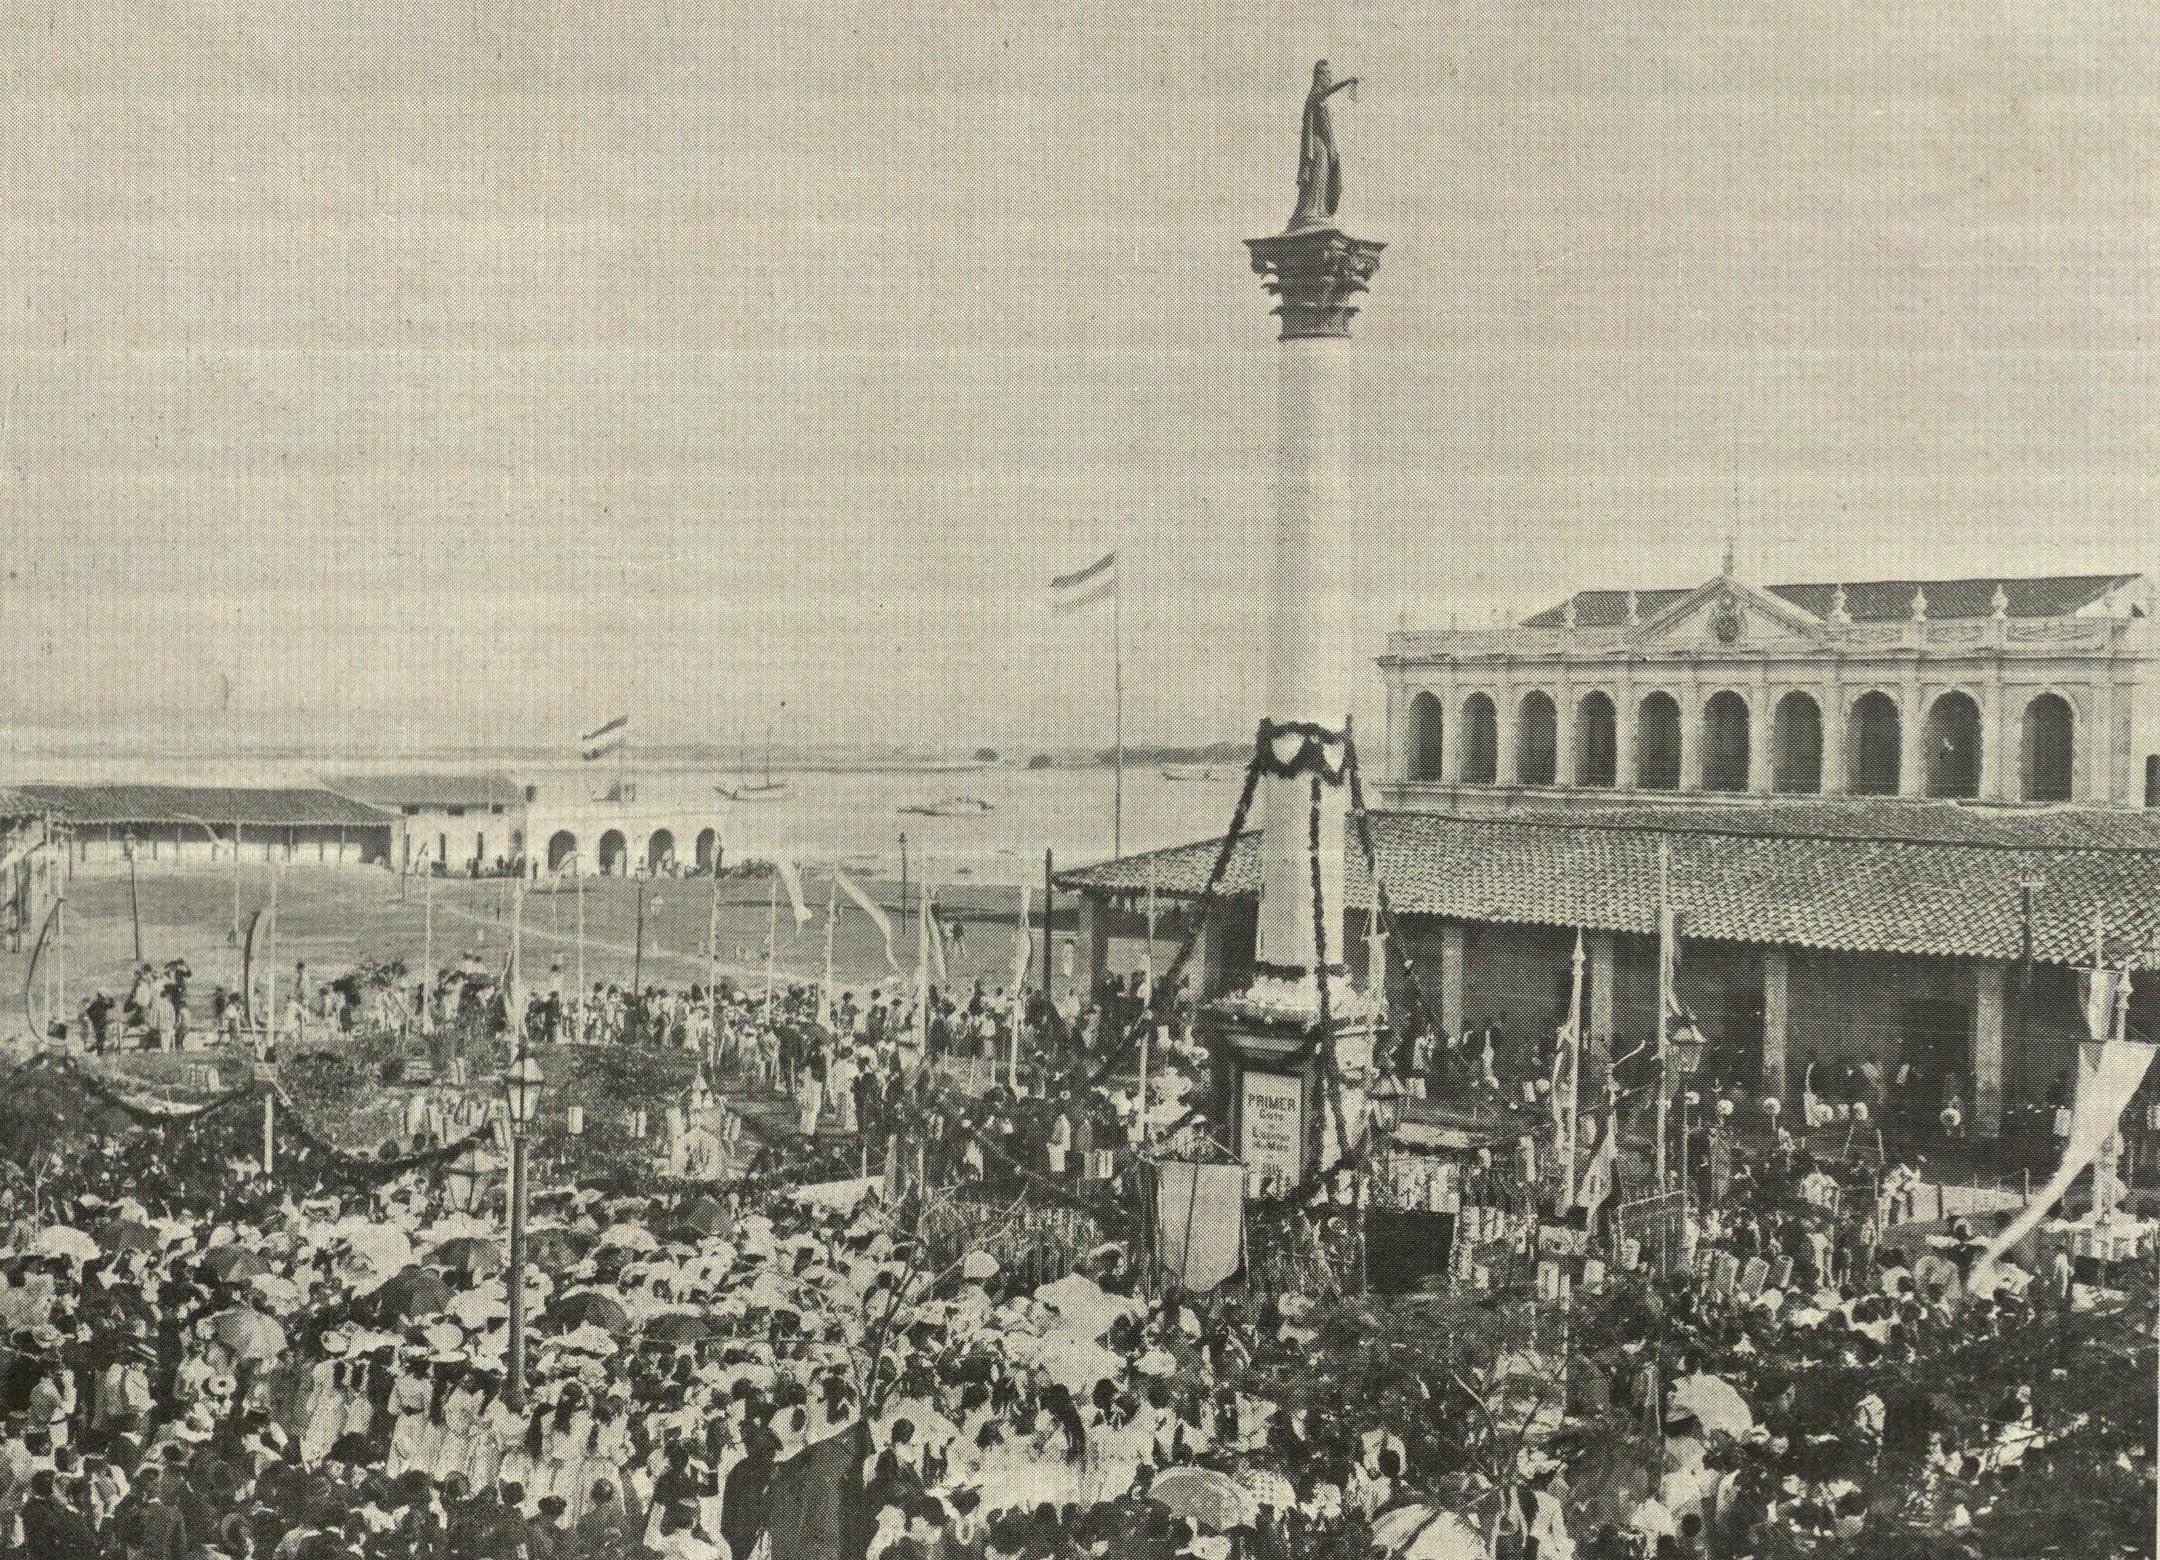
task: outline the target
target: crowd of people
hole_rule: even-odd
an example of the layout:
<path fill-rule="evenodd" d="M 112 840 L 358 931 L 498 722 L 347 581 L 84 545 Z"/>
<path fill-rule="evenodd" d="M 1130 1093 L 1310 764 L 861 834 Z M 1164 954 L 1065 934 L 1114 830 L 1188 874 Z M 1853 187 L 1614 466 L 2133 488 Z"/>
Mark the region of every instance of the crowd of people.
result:
<path fill-rule="evenodd" d="M 1156 1099 L 1101 1064 L 1144 998 L 1124 983 L 1077 1011 L 1034 1001 L 1017 1030 L 1004 992 L 828 991 L 818 986 L 566 990 L 551 978 L 526 1006 L 526 1041 L 692 1053 L 706 1077 L 798 1107 L 755 1169 L 732 1155 L 686 1179 L 659 1157 L 640 1186 L 580 1177 L 572 1157 L 534 1199 L 522 1397 L 510 1367 L 503 1197 L 425 1153 L 445 1132 L 415 1123 L 410 1167 L 379 1174 L 296 1146 L 273 1177 L 238 1155 L 176 1150 L 164 1126 L 90 1136 L 30 1166 L 3 1193 L 0 1553 L 162 1560 L 877 1556 L 877 1560 L 1062 1560 L 1083 1555 L 1252 1560 L 1394 1554 L 1551 1559 L 1836 1553 L 1890 1521 L 1967 1534 L 2050 1444 L 2028 1387 L 1964 1416 L 1916 1385 L 1948 1363 L 2002 1351 L 2081 1297 L 2064 1267 L 1966 1295 L 1972 1232 L 1920 1249 L 1885 1238 L 1897 1177 L 1843 1175 L 1788 1138 L 1734 1152 L 1667 1240 L 1594 1217 L 1597 1280 L 1571 1311 L 1581 1336 L 1556 1349 L 1523 1296 L 1557 1205 L 1532 1129 L 1544 1108 L 1532 1090 L 1524 1164 L 1468 1166 L 1458 1195 L 1507 1201 L 1518 1263 L 1450 1269 L 1497 1336 L 1528 1315 L 1531 1337 L 1478 1356 L 1483 1377 L 1419 1377 L 1425 1410 L 1391 1418 L 1350 1374 L 1340 1399 L 1295 1401 L 1266 1383 L 1327 1378 L 1331 1295 L 1278 1294 L 1241 1282 L 1187 1294 L 1127 1234 L 1017 1263 L 994 1223 L 1031 1200 L 1115 1208 L 1137 1199 L 1136 1120 L 1183 1117 L 1188 1081 L 1167 1057 Z M 473 959 L 417 979 L 394 967 L 318 985 L 300 968 L 285 989 L 318 1033 L 387 1026 L 446 1056 L 515 1038 L 500 978 Z M 1377 1058 L 1381 1076 L 1489 1074 L 1491 1053 L 1411 1040 Z M 929 1235 L 928 1191 L 960 1186 L 993 1216 L 956 1250 Z M 806 1187 L 812 1147 L 852 1136 L 865 1177 Z M 1625 1426 L 1632 1459 L 1601 1455 L 1578 1431 Z"/>

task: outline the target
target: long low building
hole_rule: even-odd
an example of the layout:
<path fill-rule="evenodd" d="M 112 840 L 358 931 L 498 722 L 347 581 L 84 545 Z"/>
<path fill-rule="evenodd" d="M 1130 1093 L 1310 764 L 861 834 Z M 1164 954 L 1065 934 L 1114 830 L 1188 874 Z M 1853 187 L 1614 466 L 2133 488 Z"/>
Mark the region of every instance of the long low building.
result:
<path fill-rule="evenodd" d="M 384 811 L 321 787 L 243 787 L 86 783 L 35 783 L 16 785 L 15 792 L 63 819 L 74 864 L 89 868 L 124 864 L 132 850 L 139 864 L 204 864 L 235 859 L 330 865 L 375 865 L 389 861 L 394 819 Z"/>
<path fill-rule="evenodd" d="M 2069 1075 L 2084 1024 L 2078 965 L 2091 965 L 2097 924 L 2113 957 L 2160 938 L 2160 816 L 2135 809 L 2002 810 L 1895 801 L 1776 801 L 1741 810 L 1712 803 L 1611 801 L 1595 810 L 1575 806 L 1489 814 L 1386 811 L 1372 814 L 1377 860 L 1404 939 L 1449 1033 L 1495 1025 L 1519 1041 L 1553 1029 L 1566 1013 L 1575 932 L 1585 933 L 1590 1031 L 1622 1051 L 1654 1034 L 1658 985 L 1657 924 L 1662 856 L 1680 926 L 1679 995 L 1712 1041 L 1705 1071 L 1796 1104 L 1807 1063 L 1872 1065 L 1882 1079 L 1904 1077 L 1920 1097 L 1951 1088 L 1981 1133 L 1999 1132 L 2008 1106 L 2040 1104 Z M 1202 841 L 1063 875 L 1082 898 L 1087 969 L 1136 968 L 1151 884 L 1161 912 L 1199 899 L 1220 844 Z M 1217 908 L 1199 932 L 1195 987 L 1212 996 L 1251 967 L 1259 850 L 1253 835 L 1232 854 Z M 1363 980 L 1372 881 L 1352 837 L 1342 940 L 1354 978 Z M 2129 1022 L 2140 1035 L 2160 1030 L 2153 985 L 2137 980 Z M 1399 959 L 1390 958 L 1391 1012 L 1404 1012 Z"/>

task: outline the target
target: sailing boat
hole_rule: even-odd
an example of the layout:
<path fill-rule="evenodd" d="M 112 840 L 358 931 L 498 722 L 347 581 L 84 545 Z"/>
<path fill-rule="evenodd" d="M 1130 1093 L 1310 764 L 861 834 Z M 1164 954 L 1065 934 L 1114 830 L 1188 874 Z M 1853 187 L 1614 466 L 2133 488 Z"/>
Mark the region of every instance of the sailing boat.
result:
<path fill-rule="evenodd" d="M 719 794 L 732 800 L 746 802 L 775 800 L 784 795 L 788 789 L 786 781 L 776 782 L 772 776 L 772 759 L 773 751 L 772 728 L 768 723 L 766 759 L 763 780 L 757 782 L 746 775 L 733 787 L 722 785 L 714 787 Z M 743 763 L 739 766 L 747 771 L 747 750 L 742 753 Z"/>

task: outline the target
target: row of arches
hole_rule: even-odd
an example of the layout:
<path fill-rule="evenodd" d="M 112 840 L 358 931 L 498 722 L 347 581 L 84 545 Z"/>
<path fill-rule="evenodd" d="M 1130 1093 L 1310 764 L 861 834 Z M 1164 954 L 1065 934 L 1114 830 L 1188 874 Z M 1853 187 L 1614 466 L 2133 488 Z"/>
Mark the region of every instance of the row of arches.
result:
<path fill-rule="evenodd" d="M 626 876 L 635 868 L 657 875 L 711 872 L 718 844 L 717 830 L 706 826 L 695 835 L 689 860 L 679 857 L 677 838 L 672 829 L 656 828 L 646 837 L 641 850 L 634 854 L 626 833 L 615 827 L 601 833 L 589 858 L 582 850 L 575 831 L 560 828 L 550 836 L 545 855 L 547 871 L 558 874 L 575 865 L 578 870 L 606 876 Z"/>
<path fill-rule="evenodd" d="M 1742 694 L 1728 689 L 1712 693 L 1698 714 L 1700 789 L 1741 793 L 1754 787 L 1757 763 L 1768 762 L 1768 789 L 1779 794 L 1819 794 L 1825 789 L 1823 712 L 1815 697 L 1803 691 L 1787 692 L 1772 709 L 1768 755 L 1754 754 L 1752 711 Z M 1469 693 L 1457 714 L 1455 750 L 1448 752 L 1446 715 L 1436 694 L 1422 690 L 1410 701 L 1406 773 L 1410 780 L 1482 785 L 1497 784 L 1501 772 L 1498 709 L 1490 693 Z M 1968 798 L 1981 794 L 1985 737 L 1981 708 L 1969 694 L 1953 690 L 1936 697 L 1923 718 L 1916 789 L 1929 797 Z M 1858 696 L 1844 715 L 1844 789 L 1848 794 L 1892 796 L 1906 791 L 1903 717 L 1897 702 L 1879 689 Z M 2029 802 L 2063 801 L 2073 794 L 2076 714 L 2067 700 L 2051 692 L 2032 697 L 2020 715 L 2018 795 Z M 1646 693 L 1636 708 L 1632 784 L 1642 790 L 1678 790 L 1682 783 L 1684 741 L 1680 704 L 1669 692 Z M 1577 701 L 1569 722 L 1572 785 L 1606 789 L 1618 783 L 1624 761 L 1614 700 L 1604 691 L 1590 690 Z M 1552 694 L 1531 689 L 1519 699 L 1513 727 L 1513 783 L 1529 788 L 1555 785 L 1560 771 L 1560 716 Z"/>

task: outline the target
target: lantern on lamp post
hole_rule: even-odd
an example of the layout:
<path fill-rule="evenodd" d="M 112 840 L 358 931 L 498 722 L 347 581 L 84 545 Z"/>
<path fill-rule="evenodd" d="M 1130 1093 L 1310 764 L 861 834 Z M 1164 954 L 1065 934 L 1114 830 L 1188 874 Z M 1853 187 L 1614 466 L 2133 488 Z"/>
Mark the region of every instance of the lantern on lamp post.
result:
<path fill-rule="evenodd" d="M 505 1107 L 510 1136 L 509 1257 L 507 1280 L 509 1369 L 506 1396 L 512 1408 L 523 1409 L 525 1400 L 524 1320 L 524 1258 L 527 1193 L 527 1143 L 530 1130 L 538 1115 L 546 1077 L 537 1059 L 522 1048 L 503 1077 Z"/>
<path fill-rule="evenodd" d="M 1707 1051 L 1707 1042 L 1697 1027 L 1690 1021 L 1683 1021 L 1670 1034 L 1668 1042 L 1670 1056 L 1681 1081 L 1681 1121 L 1679 1164 L 1682 1217 L 1686 1218 L 1689 1202 L 1689 1149 L 1691 1138 L 1691 1111 L 1698 1099 L 1693 1082 Z"/>

